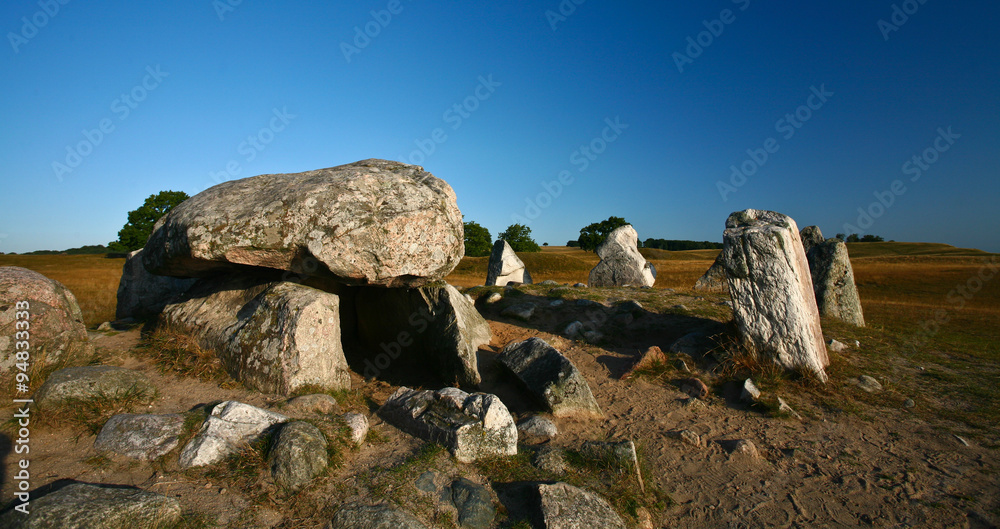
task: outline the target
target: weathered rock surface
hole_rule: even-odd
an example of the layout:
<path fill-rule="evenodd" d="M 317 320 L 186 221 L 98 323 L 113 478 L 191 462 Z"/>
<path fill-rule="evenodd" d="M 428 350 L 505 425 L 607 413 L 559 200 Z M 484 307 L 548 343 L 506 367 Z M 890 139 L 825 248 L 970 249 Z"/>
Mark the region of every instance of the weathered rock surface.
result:
<path fill-rule="evenodd" d="M 825 366 L 829 364 L 807 261 L 794 220 L 779 213 L 750 209 L 731 214 L 726 223 L 723 254 L 727 277 L 734 306 L 734 319 L 744 342 L 753 349 L 787 369 L 802 369 L 813 372 L 821 381 L 826 381 Z"/>
<path fill-rule="evenodd" d="M 464 478 L 460 478 L 451 483 L 452 502 L 458 513 L 459 526 L 463 528 L 476 529 L 487 529 L 491 527 L 496 514 L 496 509 L 493 503 L 492 497 L 487 488 L 483 486 Z"/>
<path fill-rule="evenodd" d="M 109 455 L 141 460 L 153 460 L 168 453 L 178 446 L 180 436 L 183 432 L 185 419 L 183 415 L 177 414 L 156 415 L 150 414 L 119 414 L 111 417 L 105 424 L 95 440 L 94 447 L 96 451 Z"/>
<path fill-rule="evenodd" d="M 296 416 L 306 416 L 311 414 L 330 415 L 339 414 L 341 410 L 339 404 L 335 398 L 326 394 L 319 393 L 299 396 L 286 401 L 280 409 L 285 415 Z"/>
<path fill-rule="evenodd" d="M 804 250 L 807 255 L 812 248 L 819 244 L 823 243 L 825 239 L 819 227 L 817 226 L 807 226 L 800 231 L 800 238 L 802 242 Z"/>
<path fill-rule="evenodd" d="M 580 452 L 585 456 L 595 461 L 614 464 L 626 468 L 634 468 L 638 466 L 637 454 L 634 442 L 630 440 L 613 442 L 595 441 L 586 441 L 582 444 Z"/>
<path fill-rule="evenodd" d="M 499 357 L 499 361 L 517 377 L 533 395 L 546 405 L 555 417 L 575 416 L 590 417 L 604 417 L 586 380 L 572 362 L 543 340 L 535 337 L 524 341 L 511 343 L 506 346 Z"/>
<path fill-rule="evenodd" d="M 517 256 L 506 240 L 501 239 L 494 243 L 488 264 L 485 286 L 504 286 L 511 281 L 523 284 L 532 284 L 532 279 L 524 264 Z"/>
<path fill-rule="evenodd" d="M 537 489 L 541 499 L 541 512 L 545 529 L 582 529 L 586 528 L 623 529 L 627 527 L 620 517 L 606 500 L 595 494 L 562 482 L 551 484 L 538 484 Z"/>
<path fill-rule="evenodd" d="M 126 527 L 138 527 L 147 528 L 172 527 L 180 521 L 181 507 L 177 499 L 135 488 L 105 487 L 82 483 L 73 483 L 36 499 L 32 496 L 28 515 L 12 509 L 0 517 L 0 527 L 11 529 L 120 529 Z"/>
<path fill-rule="evenodd" d="M 16 342 L 25 340 L 24 335 L 30 336 L 30 361 L 32 365 L 46 366 L 88 356 L 93 350 L 89 341 L 81 310 L 74 295 L 60 283 L 28 269 L 17 267 L 5 266 L 0 268 L 0 351 L 4 352 L 0 359 L 0 372 L 8 372 L 19 360 L 14 352 Z"/>
<path fill-rule="evenodd" d="M 142 258 L 143 249 L 139 249 L 129 253 L 123 266 L 122 274 L 117 292 L 116 319 L 134 318 L 139 319 L 158 315 L 168 303 L 175 300 L 191 287 L 197 280 L 150 274 L 143 265 Z"/>
<path fill-rule="evenodd" d="M 270 470 L 275 483 L 279 487 L 288 491 L 297 491 L 301 489 L 322 472 L 328 466 L 327 439 L 317 427 L 304 421 L 285 423 L 278 431 L 276 440 L 269 454 Z"/>
<path fill-rule="evenodd" d="M 708 396 L 709 392 L 708 386 L 701 379 L 692 377 L 680 381 L 679 386 L 681 391 L 693 398 L 704 399 Z"/>
<path fill-rule="evenodd" d="M 350 432 L 351 441 L 357 446 L 361 446 L 366 438 L 370 426 L 368 418 L 364 415 L 359 413 L 346 413 L 343 418 Z"/>
<path fill-rule="evenodd" d="M 558 429 L 552 421 L 546 418 L 538 416 L 532 416 L 517 423 L 519 438 L 522 442 L 529 444 L 536 444 L 546 442 L 554 438 L 558 435 Z"/>
<path fill-rule="evenodd" d="M 807 256 L 810 269 L 816 302 L 820 315 L 835 318 L 856 326 L 864 326 L 865 322 L 861 305 L 846 244 L 838 239 L 831 239 L 814 244 L 808 251 Z"/>
<path fill-rule="evenodd" d="M 723 260 L 723 253 L 720 252 L 711 266 L 696 282 L 694 286 L 694 290 L 713 292 L 725 293 L 729 291 Z"/>
<path fill-rule="evenodd" d="M 748 402 L 755 402 L 760 399 L 761 393 L 752 380 L 748 378 L 743 383 L 741 391 L 741 400 Z"/>
<path fill-rule="evenodd" d="M 883 387 L 876 379 L 868 375 L 862 375 L 858 377 L 856 382 L 859 387 L 865 391 L 871 393 L 876 393 L 882 391 Z"/>
<path fill-rule="evenodd" d="M 157 222 L 143 252 L 144 267 L 152 273 L 182 277 L 200 276 L 245 265 L 334 277 L 348 284 L 414 288 L 444 277 L 457 265 L 464 254 L 463 222 L 453 189 L 444 181 L 424 171 L 422 167 L 384 160 L 370 159 L 336 167 L 292 174 L 270 174 L 224 182 L 200 193 L 178 205 Z"/>
<path fill-rule="evenodd" d="M 533 315 L 536 308 L 536 304 L 529 302 L 525 302 L 506 307 L 501 313 L 501 315 L 524 321 L 530 320 Z"/>
<path fill-rule="evenodd" d="M 393 508 L 386 504 L 374 505 L 367 505 L 359 503 L 352 503 L 341 506 L 325 529 L 426 529 L 428 528 L 412 515 L 404 511 Z"/>
<path fill-rule="evenodd" d="M 178 463 L 181 468 L 210 465 L 220 461 L 236 451 L 243 444 L 255 440 L 273 425 L 288 421 L 286 416 L 235 401 L 226 401 L 215 406 L 197 434 L 182 450 Z"/>
<path fill-rule="evenodd" d="M 538 449 L 533 456 L 532 463 L 535 467 L 543 471 L 558 475 L 564 474 L 567 469 L 567 465 L 565 453 L 562 449 L 549 445 L 545 445 Z"/>
<path fill-rule="evenodd" d="M 489 343 L 492 334 L 489 325 L 472 304 L 451 285 L 445 284 L 411 289 L 362 288 L 357 295 L 358 334 L 361 343 L 377 356 L 358 369 L 365 377 L 376 378 L 381 370 L 392 369 L 431 373 L 443 383 L 473 386 L 480 382 L 476 352 L 480 346 Z"/>
<path fill-rule="evenodd" d="M 350 376 L 341 341 L 340 313 L 341 298 L 336 294 L 292 282 L 269 281 L 265 278 L 254 276 L 234 276 L 226 279 L 204 279 L 190 289 L 180 301 L 167 305 L 160 317 L 162 323 L 195 336 L 202 347 L 215 351 L 229 375 L 252 389 L 271 393 L 288 394 L 303 386 L 312 385 L 332 389 L 350 389 Z"/>
<path fill-rule="evenodd" d="M 84 400 L 96 398 L 114 398 L 127 395 L 152 399 L 157 390 L 144 374 L 137 371 L 115 366 L 81 366 L 61 369 L 51 373 L 33 397 L 36 405 L 43 406 L 69 400 Z"/>
<path fill-rule="evenodd" d="M 513 419 L 506 407 L 495 395 L 483 393 L 470 394 L 455 388 L 446 388 L 436 391 L 419 391 L 401 386 L 378 411 L 379 416 L 403 431 L 422 439 L 439 443 L 448 448 L 458 461 L 466 463 L 482 458 L 511 455 L 517 454 L 517 430 Z"/>
<path fill-rule="evenodd" d="M 652 264 L 645 260 L 637 248 L 638 236 L 634 228 L 630 224 L 615 229 L 596 249 L 596 253 L 602 260 L 590 271 L 588 283 L 591 287 L 631 286 L 638 287 L 647 286 L 651 287 L 655 283 L 656 271 Z"/>

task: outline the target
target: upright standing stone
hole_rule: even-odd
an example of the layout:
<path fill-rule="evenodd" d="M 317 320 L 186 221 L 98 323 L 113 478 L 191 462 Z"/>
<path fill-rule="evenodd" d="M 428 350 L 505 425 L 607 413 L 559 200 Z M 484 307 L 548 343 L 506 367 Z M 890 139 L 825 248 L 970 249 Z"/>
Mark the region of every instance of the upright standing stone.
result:
<path fill-rule="evenodd" d="M 695 290 L 724 293 L 728 291 L 728 283 L 725 274 L 725 270 L 723 262 L 723 254 L 720 252 L 711 266 L 697 281 L 694 286 Z"/>
<path fill-rule="evenodd" d="M 825 240 L 818 226 L 807 226 L 800 231 L 800 237 L 805 251 L 808 257 L 809 250 L 815 246 L 821 243 Z"/>
<path fill-rule="evenodd" d="M 20 361 L 15 353 L 15 342 L 28 341 L 30 346 L 30 365 L 53 365 L 79 357 L 89 356 L 93 349 L 89 341 L 81 310 L 74 295 L 60 283 L 28 269 L 9 266 L 0 268 L 0 352 L 0 372 L 7 372 Z M 17 346 L 16 351 L 22 351 L 23 347 Z M 23 337 L 28 334 L 31 340 Z"/>
<path fill-rule="evenodd" d="M 846 244 L 838 239 L 830 239 L 813 246 L 807 253 L 818 311 L 821 315 L 836 318 L 856 326 L 864 326 L 865 322 L 861 305 Z"/>
<path fill-rule="evenodd" d="M 652 287 L 655 282 L 656 272 L 655 267 L 644 258 L 638 250 L 638 234 L 630 224 L 615 229 L 596 249 L 596 253 L 602 260 L 589 272 L 589 287 L 628 286 L 641 287 L 645 286 Z"/>
<path fill-rule="evenodd" d="M 494 244 L 488 263 L 486 286 L 504 286 L 510 282 L 514 282 L 526 284 L 531 284 L 532 280 L 524 264 L 517 256 L 506 240 L 500 239 Z"/>
<path fill-rule="evenodd" d="M 120 320 L 127 318 L 141 318 L 158 315 L 168 303 L 175 300 L 198 280 L 155 275 L 148 272 L 142 264 L 142 248 L 128 254 L 123 269 L 117 293 L 116 318 Z"/>
<path fill-rule="evenodd" d="M 734 318 L 744 341 L 750 347 L 788 369 L 802 368 L 812 372 L 822 381 L 826 381 L 825 366 L 829 363 L 824 342 L 808 264 L 796 224 L 793 219 L 776 212 L 748 209 L 730 215 L 726 223 L 723 254 L 733 304 Z"/>

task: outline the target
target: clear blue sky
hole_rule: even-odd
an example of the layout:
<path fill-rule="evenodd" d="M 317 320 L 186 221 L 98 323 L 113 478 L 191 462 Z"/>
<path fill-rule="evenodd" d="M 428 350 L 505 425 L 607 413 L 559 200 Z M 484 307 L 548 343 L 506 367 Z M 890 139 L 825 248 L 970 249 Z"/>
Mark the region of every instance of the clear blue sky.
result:
<path fill-rule="evenodd" d="M 888 239 L 939 242 L 1000 252 L 997 212 L 1000 195 L 1000 3 L 918 0 L 894 1 L 782 3 L 753 0 L 670 3 L 553 0 L 507 3 L 410 1 L 278 2 L 219 0 L 165 2 L 8 0 L 0 8 L 3 127 L 0 131 L 0 252 L 58 249 L 114 241 L 128 211 L 159 190 L 200 191 L 223 179 L 228 166 L 241 177 L 324 168 L 373 157 L 415 161 L 453 186 L 463 213 L 496 234 L 515 221 L 527 219 L 537 241 L 560 245 L 576 238 L 581 227 L 612 215 L 625 217 L 646 237 L 720 241 L 727 214 L 750 207 L 784 212 L 803 226 L 817 223 L 828 237 L 858 223 L 858 207 L 876 214 L 865 231 Z M 731 166 L 744 167 L 753 175 L 733 177 Z"/>

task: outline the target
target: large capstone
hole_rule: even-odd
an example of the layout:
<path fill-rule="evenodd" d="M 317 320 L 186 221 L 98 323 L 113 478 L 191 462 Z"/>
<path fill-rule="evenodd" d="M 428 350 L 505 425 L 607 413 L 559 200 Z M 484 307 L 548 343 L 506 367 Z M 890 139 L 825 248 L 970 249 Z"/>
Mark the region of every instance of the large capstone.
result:
<path fill-rule="evenodd" d="M 259 391 L 288 394 L 303 386 L 312 385 L 330 389 L 350 389 L 350 377 L 341 342 L 340 312 L 341 298 L 335 294 L 292 282 L 272 281 L 252 275 L 224 278 L 205 278 L 189 290 L 181 301 L 167 305 L 160 317 L 162 325 L 194 335 L 201 346 L 215 351 L 229 374 L 248 387 Z"/>
<path fill-rule="evenodd" d="M 9 372 L 14 365 L 20 361 L 15 353 L 15 342 L 27 342 L 30 346 L 30 363 L 34 366 L 55 365 L 88 356 L 93 350 L 88 337 L 81 310 L 73 294 L 60 283 L 28 269 L 18 267 L 6 266 L 0 268 L 0 352 L 0 372 Z M 16 351 L 23 351 L 24 347 L 18 346 Z"/>
<path fill-rule="evenodd" d="M 825 366 L 829 363 L 824 342 L 808 264 L 795 220 L 776 212 L 749 209 L 731 214 L 727 220 L 724 235 L 724 261 L 733 304 L 734 319 L 745 345 L 788 369 L 802 369 L 813 372 L 821 380 L 826 381 Z"/>
<path fill-rule="evenodd" d="M 516 455 L 518 434 L 513 418 L 504 404 L 495 395 L 483 393 L 467 393 L 456 388 L 447 388 L 436 391 L 420 391 L 401 386 L 379 409 L 378 414 L 383 420 L 416 437 L 444 445 L 460 462 L 467 463 L 480 459 L 502 456 Z"/>
<path fill-rule="evenodd" d="M 356 370 L 368 378 L 384 377 L 386 373 L 393 373 L 414 384 L 419 380 L 435 380 L 444 384 L 457 384 L 463 386 L 476 386 L 480 381 L 476 356 L 478 348 L 491 340 L 491 333 L 489 325 L 472 303 L 453 286 L 444 283 L 409 289 L 390 289 L 371 287 L 358 289 L 356 300 L 358 339 L 366 354 L 353 361 Z"/>
<path fill-rule="evenodd" d="M 588 283 L 590 287 L 632 286 L 639 287 L 645 286 L 652 287 L 655 282 L 656 272 L 655 267 L 644 258 L 638 250 L 638 236 L 634 228 L 630 225 L 625 225 L 614 230 L 608 236 L 596 249 L 597 254 L 602 260 L 590 271 Z"/>
<path fill-rule="evenodd" d="M 506 240 L 500 239 L 494 245 L 488 262 L 486 286 L 504 286 L 511 282 L 531 284 L 532 280 L 524 264 L 514 251 Z"/>
<path fill-rule="evenodd" d="M 841 240 L 834 238 L 815 244 L 808 250 L 807 255 L 816 301 L 820 315 L 835 318 L 856 326 L 864 326 L 865 322 L 861 305 L 846 244 Z"/>
<path fill-rule="evenodd" d="M 377 159 L 370 159 L 336 167 L 292 174 L 271 174 L 224 182 L 200 193 L 178 205 L 157 222 L 142 254 L 146 269 L 155 274 L 188 277 L 203 276 L 244 265 L 276 269 L 311 275 L 332 276 L 348 284 L 416 287 L 442 278 L 457 266 L 464 253 L 463 221 L 451 186 L 418 166 Z"/>
<path fill-rule="evenodd" d="M 588 417 L 602 417 L 603 414 L 585 378 L 571 361 L 541 338 L 534 337 L 521 342 L 514 342 L 507 345 L 499 357 L 500 363 L 512 372 L 524 385 L 528 391 L 542 403 L 557 417 L 573 416 Z"/>
<path fill-rule="evenodd" d="M 168 303 L 175 300 L 196 282 L 196 279 L 186 279 L 152 274 L 147 271 L 142 263 L 142 248 L 128 254 L 123 269 L 117 293 L 116 319 L 134 318 L 138 319 L 158 315 Z"/>

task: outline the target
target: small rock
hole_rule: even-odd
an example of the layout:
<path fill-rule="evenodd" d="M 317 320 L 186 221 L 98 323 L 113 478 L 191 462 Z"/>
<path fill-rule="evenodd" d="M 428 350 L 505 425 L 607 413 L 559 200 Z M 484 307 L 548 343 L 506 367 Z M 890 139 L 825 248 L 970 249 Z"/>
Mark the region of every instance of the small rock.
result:
<path fill-rule="evenodd" d="M 685 399 L 682 403 L 685 408 L 695 409 L 694 410 L 707 407 L 707 405 L 704 401 L 692 397 L 692 398 Z"/>
<path fill-rule="evenodd" d="M 485 302 L 489 304 L 495 303 L 501 300 L 503 297 L 500 293 L 496 292 L 492 292 L 486 297 Z"/>
<path fill-rule="evenodd" d="M 156 393 L 156 389 L 144 374 L 137 371 L 115 366 L 86 366 L 60 369 L 50 374 L 46 381 L 38 390 L 33 397 L 36 404 L 41 406 L 71 399 L 86 400 L 99 397 L 112 398 L 128 394 L 151 399 Z"/>
<path fill-rule="evenodd" d="M 644 507 L 639 507 L 636 511 L 636 516 L 638 523 L 639 529 L 654 529 L 651 513 Z"/>
<path fill-rule="evenodd" d="M 777 399 L 779 406 L 779 412 L 783 412 L 788 413 L 801 420 L 802 418 L 800 414 L 799 414 L 792 408 L 779 396 Z"/>
<path fill-rule="evenodd" d="M 559 285 L 559 283 L 553 280 L 545 280 L 538 284 L 542 285 L 549 286 L 554 286 Z"/>
<path fill-rule="evenodd" d="M 753 442 L 749 440 L 741 439 L 736 441 L 732 448 L 731 455 L 744 455 L 754 459 L 759 459 L 759 453 L 757 448 Z"/>
<path fill-rule="evenodd" d="M 572 286 L 576 288 L 587 288 L 587 284 L 581 283 L 578 282 L 578 283 L 573 284 Z"/>
<path fill-rule="evenodd" d="M 913 399 L 907 398 L 903 403 L 904 408 L 911 408 L 915 407 L 915 403 Z"/>
<path fill-rule="evenodd" d="M 527 444 L 537 444 L 549 441 L 558 435 L 558 429 L 552 421 L 543 417 L 533 416 L 518 422 L 517 427 L 519 434 L 519 440 Z"/>
<path fill-rule="evenodd" d="M 587 342 L 592 343 L 597 343 L 601 341 L 604 337 L 603 333 L 595 330 L 588 330 L 583 333 L 584 338 Z"/>
<path fill-rule="evenodd" d="M 97 327 L 97 331 L 106 332 L 112 331 L 114 330 L 110 322 L 106 321 L 102 323 Z"/>
<path fill-rule="evenodd" d="M 546 528 L 557 529 L 584 528 L 623 529 L 627 527 L 619 516 L 605 499 L 591 492 L 560 482 L 551 485 L 542 483 L 537 485 L 538 491 L 541 498 L 541 514 Z"/>
<path fill-rule="evenodd" d="M 328 466 L 327 440 L 321 431 L 313 425 L 302 421 L 286 423 L 278 432 L 277 439 L 269 455 L 271 473 L 277 487 L 293 492 L 301 489 L 321 473 Z"/>
<path fill-rule="evenodd" d="M 131 487 L 107 487 L 83 483 L 73 483 L 37 498 L 32 495 L 27 515 L 14 509 L 9 510 L 0 517 L 0 527 L 12 529 L 118 529 L 126 527 L 172 527 L 181 520 L 181 506 L 177 499 Z"/>
<path fill-rule="evenodd" d="M 565 301 L 561 300 L 555 300 L 550 302 L 549 306 L 555 308 L 553 307 L 558 307 L 563 305 Z"/>
<path fill-rule="evenodd" d="M 639 361 L 626 373 L 622 377 L 622 379 L 627 379 L 633 376 L 637 370 L 647 369 L 664 364 L 667 360 L 665 355 L 659 347 L 655 346 L 651 346 L 643 353 Z"/>
<path fill-rule="evenodd" d="M 733 307 L 732 301 L 728 300 L 724 300 L 717 303 L 717 305 L 721 306 L 725 306 L 731 308 Z"/>
<path fill-rule="evenodd" d="M 387 504 L 373 505 L 367 505 L 359 503 L 343 504 L 328 525 L 328 529 L 428 529 L 419 520 L 409 513 L 392 507 Z"/>
<path fill-rule="evenodd" d="M 438 486 L 436 482 L 441 474 L 436 471 L 431 470 L 421 473 L 415 481 L 414 486 L 420 491 L 432 494 L 438 490 Z"/>
<path fill-rule="evenodd" d="M 491 494 L 487 488 L 464 478 L 453 481 L 451 485 L 453 503 L 458 512 L 459 527 L 475 529 L 487 529 L 491 526 L 496 515 L 496 509 L 493 503 Z"/>
<path fill-rule="evenodd" d="M 365 439 L 369 430 L 369 420 L 365 415 L 358 413 L 348 413 L 342 416 L 350 431 L 350 437 L 353 443 L 357 446 L 361 446 Z"/>
<path fill-rule="evenodd" d="M 273 425 L 287 421 L 287 416 L 235 401 L 225 401 L 215 406 L 207 420 L 203 424 L 200 430 L 184 448 L 179 457 L 178 464 L 182 469 L 213 464 L 222 460 L 239 449 L 243 445 L 256 439 Z"/>
<path fill-rule="evenodd" d="M 564 335 L 570 338 L 576 338 L 582 334 L 584 330 L 584 325 L 579 321 L 574 321 L 565 328 L 563 332 Z"/>
<path fill-rule="evenodd" d="M 670 307 L 673 309 L 684 311 L 688 311 L 689 310 L 685 305 L 681 304 L 677 304 Z"/>
<path fill-rule="evenodd" d="M 339 414 L 341 411 L 339 404 L 335 398 L 329 395 L 320 393 L 300 396 L 287 400 L 280 410 L 286 414 L 295 416 L 313 414 L 326 414 L 330 415 Z"/>
<path fill-rule="evenodd" d="M 860 348 L 861 345 L 859 341 L 858 340 L 854 340 L 854 345 L 856 348 Z"/>
<path fill-rule="evenodd" d="M 560 475 L 565 474 L 567 465 L 565 458 L 565 453 L 560 449 L 549 446 L 544 446 L 534 453 L 533 462 L 534 466 L 540 470 L 554 474 Z"/>
<path fill-rule="evenodd" d="M 747 402 L 756 402 L 760 398 L 761 394 L 760 390 L 755 385 L 749 378 L 744 381 L 740 399 Z"/>
<path fill-rule="evenodd" d="M 616 442 L 586 441 L 582 444 L 581 453 L 587 457 L 596 461 L 604 461 L 613 462 L 627 468 L 632 468 L 637 467 L 638 462 L 634 442 L 630 440 Z"/>
<path fill-rule="evenodd" d="M 865 391 L 871 393 L 876 393 L 882 391 L 883 387 L 876 379 L 867 375 L 862 375 L 858 377 L 857 382 L 858 386 Z"/>
<path fill-rule="evenodd" d="M 502 310 L 501 315 L 525 321 L 529 321 L 535 311 L 536 305 L 533 303 L 527 302 L 529 303 L 523 303 L 512 305 Z"/>
<path fill-rule="evenodd" d="M 150 461 L 169 453 L 179 445 L 179 437 L 183 432 L 185 419 L 181 414 L 155 415 L 119 414 L 113 416 L 107 421 L 95 440 L 94 447 L 96 451 L 114 456 Z"/>
<path fill-rule="evenodd" d="M 832 339 L 827 343 L 829 351 L 838 352 L 842 352 L 848 350 L 848 346 L 845 344 L 834 339 Z"/>
<path fill-rule="evenodd" d="M 967 440 L 960 436 L 953 434 L 953 437 L 960 442 L 963 446 L 967 447 L 971 446 L 970 445 Z"/>
<path fill-rule="evenodd" d="M 688 378 L 680 381 L 679 386 L 681 391 L 694 398 L 703 399 L 709 394 L 709 388 L 704 382 L 697 378 Z"/>
<path fill-rule="evenodd" d="M 671 431 L 666 434 L 670 437 L 677 439 L 692 446 L 699 447 L 701 446 L 701 439 L 699 435 L 689 430 L 686 429 L 680 430 Z"/>

